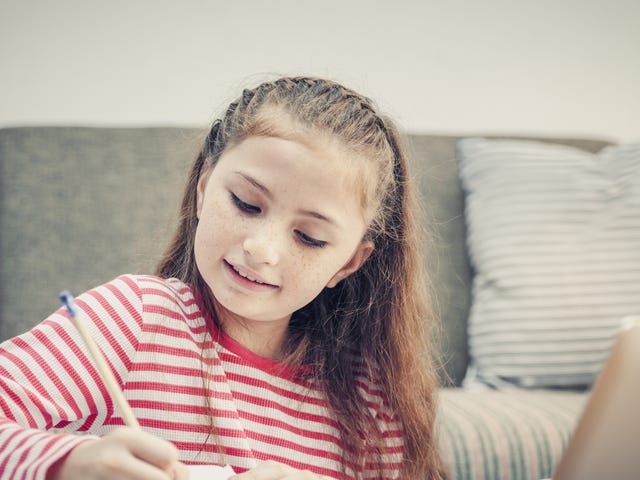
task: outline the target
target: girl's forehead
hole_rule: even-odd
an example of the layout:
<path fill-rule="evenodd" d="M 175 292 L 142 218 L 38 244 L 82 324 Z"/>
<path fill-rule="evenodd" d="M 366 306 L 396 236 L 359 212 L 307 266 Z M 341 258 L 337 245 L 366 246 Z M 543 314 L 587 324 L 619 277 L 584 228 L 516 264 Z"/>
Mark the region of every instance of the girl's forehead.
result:
<path fill-rule="evenodd" d="M 261 106 L 242 127 L 241 137 L 231 141 L 230 148 L 252 137 L 272 137 L 297 142 L 308 147 L 311 151 L 323 153 L 325 168 L 333 177 L 334 182 L 338 183 L 346 190 L 354 193 L 366 217 L 373 218 L 377 211 L 383 186 L 389 177 L 388 167 L 383 166 L 389 162 L 381 161 L 385 154 L 361 139 L 357 140 L 362 134 L 347 128 L 348 131 L 336 131 L 320 122 L 316 124 L 312 121 L 306 121 L 290 111 L 284 105 L 270 104 Z"/>
<path fill-rule="evenodd" d="M 336 144 L 319 137 L 303 136 L 250 136 L 245 138 L 225 151 L 219 160 L 225 164 L 224 169 L 247 168 L 261 171 L 263 175 L 268 175 L 273 170 L 274 174 L 292 177 L 297 177 L 301 180 L 309 178 L 304 174 L 308 171 L 312 171 L 314 176 L 310 179 L 317 182 L 330 179 L 332 183 L 349 184 L 357 177 L 361 177 L 358 167 L 358 163 L 350 152 Z"/>
<path fill-rule="evenodd" d="M 364 166 L 366 160 L 343 146 L 322 136 L 289 136 L 285 138 L 278 136 L 251 136 L 244 139 L 222 155 L 220 159 L 222 170 L 242 178 L 250 177 L 253 182 L 260 183 L 267 191 L 275 187 L 280 191 L 298 191 L 303 198 L 305 192 L 317 199 L 323 199 L 329 203 L 334 203 L 335 197 L 356 206 L 361 216 L 366 219 L 369 215 L 370 185 L 376 182 L 369 178 L 370 174 Z"/>

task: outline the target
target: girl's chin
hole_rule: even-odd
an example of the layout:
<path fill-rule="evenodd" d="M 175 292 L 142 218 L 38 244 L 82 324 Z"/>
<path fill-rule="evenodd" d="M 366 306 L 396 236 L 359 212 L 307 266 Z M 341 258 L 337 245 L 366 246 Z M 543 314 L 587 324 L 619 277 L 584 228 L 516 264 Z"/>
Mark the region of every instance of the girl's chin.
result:
<path fill-rule="evenodd" d="M 252 302 L 244 298 L 239 298 L 235 295 L 227 295 L 223 294 L 218 296 L 214 293 L 213 298 L 217 315 L 219 320 L 222 324 L 229 322 L 244 324 L 253 323 L 272 323 L 276 324 L 281 323 L 287 323 L 292 315 L 279 315 L 276 313 L 269 313 L 262 309 L 258 309 L 257 301 Z"/>

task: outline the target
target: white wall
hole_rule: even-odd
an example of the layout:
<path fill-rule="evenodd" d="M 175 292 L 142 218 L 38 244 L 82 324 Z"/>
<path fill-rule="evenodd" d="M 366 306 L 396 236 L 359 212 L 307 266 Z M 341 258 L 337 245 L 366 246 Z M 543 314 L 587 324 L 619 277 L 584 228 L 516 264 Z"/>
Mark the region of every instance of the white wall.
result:
<path fill-rule="evenodd" d="M 206 125 L 246 85 L 251 85 L 271 74 L 311 74 L 332 77 L 370 95 L 407 130 L 441 133 L 526 133 L 560 135 L 595 135 L 621 141 L 640 140 L 640 2 L 636 0 L 471 0 L 467 1 L 371 0 L 188 0 L 182 1 L 0 0 L 0 126 L 37 124 L 146 125 Z"/>

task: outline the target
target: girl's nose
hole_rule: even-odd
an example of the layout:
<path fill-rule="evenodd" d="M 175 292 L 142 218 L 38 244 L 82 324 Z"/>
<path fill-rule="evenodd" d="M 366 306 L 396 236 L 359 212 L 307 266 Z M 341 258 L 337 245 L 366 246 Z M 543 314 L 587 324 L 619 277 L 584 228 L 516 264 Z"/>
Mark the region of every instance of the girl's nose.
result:
<path fill-rule="evenodd" d="M 243 246 L 244 251 L 250 258 L 253 263 L 260 264 L 274 265 L 278 263 L 280 259 L 280 246 L 281 242 L 271 227 L 270 228 L 257 229 L 244 239 Z"/>

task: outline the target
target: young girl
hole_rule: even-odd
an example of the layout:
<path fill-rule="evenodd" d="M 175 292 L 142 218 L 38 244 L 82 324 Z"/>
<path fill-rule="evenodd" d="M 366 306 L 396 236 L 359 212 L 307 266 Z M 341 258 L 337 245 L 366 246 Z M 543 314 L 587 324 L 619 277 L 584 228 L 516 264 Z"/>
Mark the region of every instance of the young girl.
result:
<path fill-rule="evenodd" d="M 154 277 L 126 275 L 82 295 L 75 301 L 93 337 L 103 351 L 142 428 L 127 428 L 107 393 L 74 326 L 62 308 L 32 330 L 0 346 L 0 470 L 2 478 L 46 479 L 103 478 L 152 479 L 187 478 L 186 464 L 230 464 L 240 479 L 443 479 L 434 432 L 437 386 L 425 333 L 430 320 L 419 256 L 420 244 L 407 163 L 396 129 L 366 98 L 331 81 L 312 78 L 281 78 L 244 92 L 213 125 L 191 171 L 184 197 L 178 230 Z"/>

